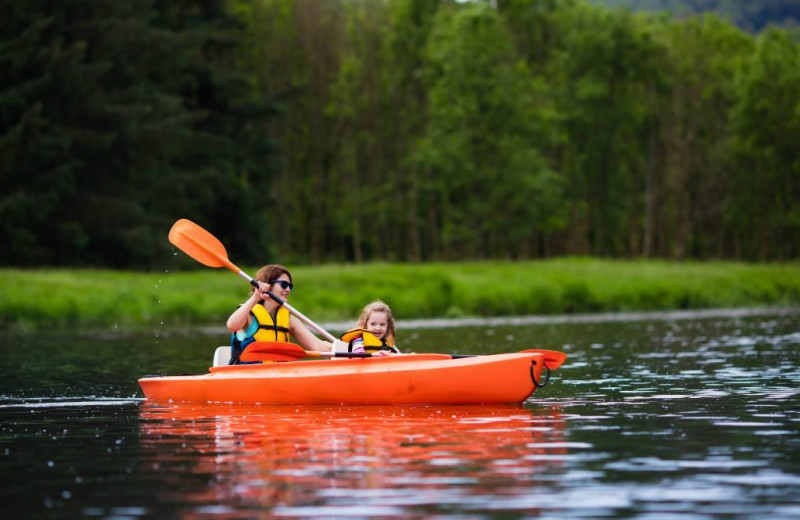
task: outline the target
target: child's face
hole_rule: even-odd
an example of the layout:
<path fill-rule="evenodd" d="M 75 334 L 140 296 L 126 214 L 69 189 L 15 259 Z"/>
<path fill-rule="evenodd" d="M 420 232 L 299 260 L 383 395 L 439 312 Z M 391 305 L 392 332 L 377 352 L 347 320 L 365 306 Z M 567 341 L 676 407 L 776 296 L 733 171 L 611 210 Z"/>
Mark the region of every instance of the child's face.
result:
<path fill-rule="evenodd" d="M 366 325 L 366 329 L 377 337 L 382 340 L 388 329 L 388 314 L 384 312 L 372 311 L 368 317 Z"/>

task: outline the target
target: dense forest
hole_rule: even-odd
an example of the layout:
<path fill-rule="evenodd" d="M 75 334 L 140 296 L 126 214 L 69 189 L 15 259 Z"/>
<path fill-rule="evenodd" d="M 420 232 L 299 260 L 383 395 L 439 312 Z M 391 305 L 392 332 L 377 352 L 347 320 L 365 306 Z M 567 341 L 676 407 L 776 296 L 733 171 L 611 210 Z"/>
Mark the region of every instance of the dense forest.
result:
<path fill-rule="evenodd" d="M 524 259 L 566 255 L 761 260 L 797 259 L 800 252 L 800 48 L 795 32 L 772 27 L 753 34 L 716 15 L 678 17 L 616 9 L 580 0 L 508 0 L 461 2 L 446 0 L 27 0 L 1 0 L 5 14 L 0 23 L 0 183 L 0 264 L 25 266 L 62 265 L 155 269 L 176 262 L 165 235 L 176 218 L 192 218 L 221 238 L 238 262 L 430 261 L 493 258 Z"/>
<path fill-rule="evenodd" d="M 590 0 L 591 2 L 616 7 L 629 8 L 635 10 L 662 11 L 682 17 L 707 13 L 714 13 L 731 21 L 740 28 L 750 31 L 757 32 L 770 25 L 786 28 L 800 29 L 800 3 L 796 0 L 641 0 Z"/>

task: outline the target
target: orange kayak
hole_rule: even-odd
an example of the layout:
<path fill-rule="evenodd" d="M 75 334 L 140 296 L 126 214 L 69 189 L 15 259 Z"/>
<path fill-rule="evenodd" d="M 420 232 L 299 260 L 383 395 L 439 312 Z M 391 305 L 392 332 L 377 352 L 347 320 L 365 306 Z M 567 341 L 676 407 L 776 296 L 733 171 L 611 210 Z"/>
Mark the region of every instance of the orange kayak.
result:
<path fill-rule="evenodd" d="M 353 359 L 308 360 L 210 367 L 208 374 L 183 376 L 144 377 L 138 381 L 147 399 L 159 401 L 226 402 L 270 404 L 437 404 L 443 405 L 517 403 L 524 401 L 539 387 L 546 385 L 550 373 L 564 362 L 566 355 L 560 352 L 536 349 L 517 353 L 462 357 L 439 354 L 410 354 Z"/>

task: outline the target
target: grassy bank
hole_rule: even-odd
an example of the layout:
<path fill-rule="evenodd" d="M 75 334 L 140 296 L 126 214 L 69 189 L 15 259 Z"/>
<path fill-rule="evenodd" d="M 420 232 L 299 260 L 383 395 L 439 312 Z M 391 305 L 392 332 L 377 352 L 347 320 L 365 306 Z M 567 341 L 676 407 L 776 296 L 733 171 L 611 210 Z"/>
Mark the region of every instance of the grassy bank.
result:
<path fill-rule="evenodd" d="M 800 263 L 772 264 L 748 264 L 728 262 L 678 263 L 659 261 L 621 261 L 573 258 L 530 262 L 482 262 L 431 264 L 330 265 L 292 268 L 296 287 L 290 303 L 316 321 L 354 320 L 364 303 L 380 298 L 390 303 L 399 319 L 434 317 L 489 316 L 754 306 L 800 306 Z M 203 269 L 185 272 L 139 273 L 96 270 L 0 270 L 0 329 L 134 328 L 223 323 L 231 311 L 247 296 L 248 284 L 227 270 Z M 247 268 L 252 275 L 257 269 Z"/>

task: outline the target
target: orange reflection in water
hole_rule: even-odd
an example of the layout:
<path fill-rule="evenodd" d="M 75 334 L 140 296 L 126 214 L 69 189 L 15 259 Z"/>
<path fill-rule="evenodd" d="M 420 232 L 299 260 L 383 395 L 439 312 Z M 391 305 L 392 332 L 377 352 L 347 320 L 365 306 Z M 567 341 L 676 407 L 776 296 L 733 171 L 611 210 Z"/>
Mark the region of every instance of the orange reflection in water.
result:
<path fill-rule="evenodd" d="M 519 406 L 274 406 L 211 404 L 157 404 L 145 401 L 140 408 L 143 458 L 147 469 L 160 473 L 170 494 L 179 490 L 180 496 L 171 499 L 196 506 L 216 506 L 215 517 L 235 517 L 247 511 L 271 509 L 273 513 L 301 514 L 304 507 L 338 508 L 367 507 L 370 515 L 392 515 L 448 510 L 445 496 L 456 502 L 449 507 L 458 509 L 458 501 L 467 496 L 510 496 L 528 493 L 542 475 L 563 471 L 565 421 L 557 408 L 530 409 Z M 182 516 L 196 516 L 189 507 Z"/>

